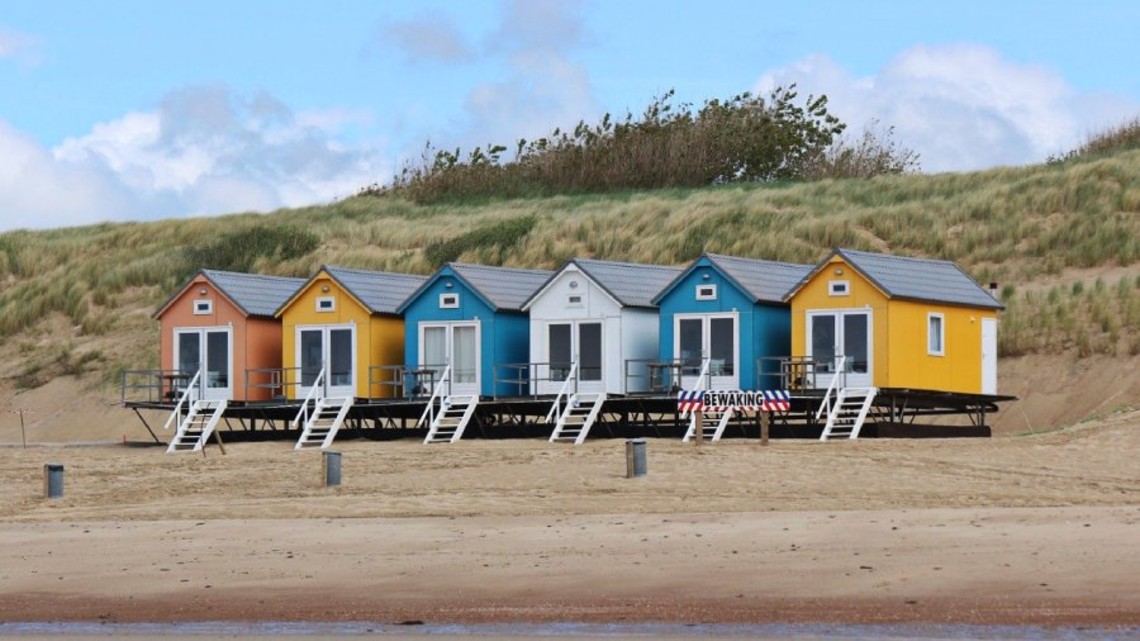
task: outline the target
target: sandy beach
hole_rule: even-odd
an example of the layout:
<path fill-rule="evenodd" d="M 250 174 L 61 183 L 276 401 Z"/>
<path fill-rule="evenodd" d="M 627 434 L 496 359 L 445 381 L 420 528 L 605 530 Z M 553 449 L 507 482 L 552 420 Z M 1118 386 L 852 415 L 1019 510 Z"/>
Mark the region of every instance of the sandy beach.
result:
<path fill-rule="evenodd" d="M 0 542 L 6 554 L 0 573 L 0 621 L 150 621 L 601 622 L 750 623 L 777 622 L 1140 625 L 1140 412 L 1131 412 L 1045 434 L 952 440 L 773 441 L 769 447 L 738 439 L 698 447 L 664 439 L 649 439 L 647 477 L 626 479 L 623 441 L 598 439 L 576 448 L 529 440 L 479 441 L 428 447 L 413 441 L 341 441 L 344 483 L 338 488 L 323 487 L 319 452 L 293 452 L 289 442 L 235 444 L 200 455 L 166 456 L 161 449 L 123 446 L 0 448 Z M 43 499 L 42 466 L 48 461 L 65 464 L 65 498 Z"/>

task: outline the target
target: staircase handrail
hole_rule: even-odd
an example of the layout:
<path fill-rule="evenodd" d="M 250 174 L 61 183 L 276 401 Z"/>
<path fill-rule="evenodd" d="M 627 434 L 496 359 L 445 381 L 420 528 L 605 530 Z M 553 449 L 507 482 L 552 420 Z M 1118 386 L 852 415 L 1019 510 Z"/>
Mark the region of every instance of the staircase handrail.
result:
<path fill-rule="evenodd" d="M 200 380 L 201 376 L 201 369 L 199 369 L 191 379 L 189 383 L 183 391 L 172 413 L 162 428 L 166 430 L 170 428 L 176 417 L 180 417 L 184 406 L 188 400 L 193 390 Z"/>
<path fill-rule="evenodd" d="M 309 422 L 309 410 L 310 402 L 314 401 L 318 401 L 323 398 L 325 369 L 322 367 L 302 402 L 299 410 L 291 425 L 296 428 Z"/>
<path fill-rule="evenodd" d="M 447 364 L 435 386 L 422 415 L 416 423 L 417 429 L 423 424 L 425 420 L 429 420 L 429 424 L 434 421 L 434 403 L 436 399 L 442 397 L 445 386 L 449 387 L 450 383 L 451 367 L 451 363 Z"/>
<path fill-rule="evenodd" d="M 708 357 L 702 357 L 702 365 L 699 373 L 697 382 L 692 391 L 701 391 L 705 389 L 705 383 L 709 373 L 711 359 Z M 689 414 L 689 409 L 686 407 L 681 413 L 679 419 L 685 419 Z"/>
<path fill-rule="evenodd" d="M 574 382 L 576 387 L 578 372 L 578 361 L 574 361 L 571 365 L 570 369 L 549 411 L 544 420 L 547 425 L 556 417 L 561 415 L 561 402 L 564 396 L 567 396 L 571 382 Z M 569 397 L 566 402 L 569 403 Z"/>
<path fill-rule="evenodd" d="M 814 418 L 817 422 L 826 411 L 829 415 L 831 411 L 831 397 L 833 392 L 838 393 L 838 386 L 835 384 L 840 380 L 841 372 L 845 371 L 847 355 L 843 355 L 836 358 L 837 365 L 835 374 L 834 374 L 825 393 L 823 401 L 815 414 Z"/>

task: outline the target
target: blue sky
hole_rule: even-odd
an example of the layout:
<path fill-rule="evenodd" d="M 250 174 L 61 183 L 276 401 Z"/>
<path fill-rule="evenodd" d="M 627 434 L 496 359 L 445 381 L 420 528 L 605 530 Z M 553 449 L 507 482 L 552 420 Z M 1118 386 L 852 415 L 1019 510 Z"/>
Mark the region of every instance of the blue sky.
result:
<path fill-rule="evenodd" d="M 442 147 L 511 142 L 610 113 L 639 112 L 654 96 L 675 88 L 679 101 L 695 102 L 797 82 L 803 94 L 824 94 L 854 135 L 873 119 L 894 128 L 898 141 L 919 152 L 923 171 L 954 171 L 1031 163 L 1072 147 L 1091 133 L 1140 115 L 1139 3 L 1131 1 L 826 1 L 669 0 L 273 1 L 0 0 L 0 230 L 216 214 L 327 202 L 389 177 L 428 140 Z"/>

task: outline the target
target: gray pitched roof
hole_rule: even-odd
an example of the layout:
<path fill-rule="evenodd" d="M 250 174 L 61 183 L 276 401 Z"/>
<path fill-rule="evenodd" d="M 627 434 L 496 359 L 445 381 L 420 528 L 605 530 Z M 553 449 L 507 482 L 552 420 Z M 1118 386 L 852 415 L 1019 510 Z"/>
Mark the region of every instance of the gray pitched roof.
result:
<path fill-rule="evenodd" d="M 657 294 L 683 271 L 683 268 L 667 266 L 575 258 L 569 262 L 575 264 L 595 282 L 617 300 L 622 306 L 643 307 L 655 307 L 652 301 Z"/>
<path fill-rule="evenodd" d="M 532 294 L 540 288 L 553 273 L 548 270 L 541 270 L 510 268 L 454 263 L 448 263 L 451 269 L 497 309 L 519 311 Z"/>
<path fill-rule="evenodd" d="M 279 306 L 287 300 L 305 283 L 305 279 L 241 273 L 215 270 L 200 270 L 202 274 L 248 315 L 272 317 Z"/>
<path fill-rule="evenodd" d="M 783 302 L 786 294 L 811 272 L 813 266 L 797 264 L 728 256 L 706 253 L 706 257 L 740 286 L 752 297 L 754 302 Z"/>
<path fill-rule="evenodd" d="M 836 249 L 813 273 L 826 264 L 834 254 L 842 257 L 890 297 L 995 309 L 1004 309 L 1003 305 L 992 296 L 954 263 L 949 261 L 899 256 L 842 249 Z"/>
<path fill-rule="evenodd" d="M 396 314 L 400 305 L 427 280 L 427 276 L 401 273 L 371 271 L 325 266 L 321 268 L 335 279 L 338 283 L 369 308 L 372 313 Z"/>

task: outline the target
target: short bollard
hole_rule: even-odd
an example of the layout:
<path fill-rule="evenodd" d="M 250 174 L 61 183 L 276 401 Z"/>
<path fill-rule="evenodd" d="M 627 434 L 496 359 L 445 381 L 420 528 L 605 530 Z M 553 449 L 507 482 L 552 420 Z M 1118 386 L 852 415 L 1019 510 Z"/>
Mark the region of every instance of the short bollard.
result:
<path fill-rule="evenodd" d="M 64 489 L 64 465 L 56 463 L 49 463 L 44 465 L 44 494 L 46 498 L 62 498 Z"/>
<path fill-rule="evenodd" d="M 631 478 L 643 476 L 647 475 L 646 448 L 646 441 L 643 439 L 632 439 L 626 441 L 627 478 Z"/>
<path fill-rule="evenodd" d="M 338 486 L 341 484 L 341 452 L 325 451 L 323 454 L 323 467 L 325 484 L 327 487 Z"/>

